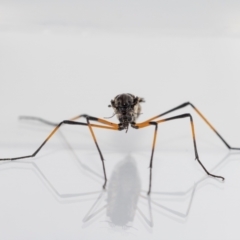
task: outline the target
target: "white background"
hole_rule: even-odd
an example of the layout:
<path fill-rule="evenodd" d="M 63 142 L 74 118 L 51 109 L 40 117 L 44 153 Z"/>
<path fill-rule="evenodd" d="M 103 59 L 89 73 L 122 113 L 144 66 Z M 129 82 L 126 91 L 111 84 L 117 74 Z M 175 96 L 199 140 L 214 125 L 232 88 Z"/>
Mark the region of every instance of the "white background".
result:
<path fill-rule="evenodd" d="M 40 124 L 18 120 L 19 115 L 39 116 L 56 122 L 84 113 L 103 118 L 112 116 L 112 111 L 107 106 L 117 94 L 128 92 L 146 99 L 139 122 L 149 118 L 187 101 L 191 101 L 209 120 L 231 146 L 240 147 L 239 77 L 240 47 L 240 5 L 238 1 L 166 1 L 60 1 L 0 1 L 0 107 L 1 111 L 0 138 L 0 158 L 32 154 L 53 128 Z M 64 127 L 34 159 L 15 162 L 4 162 L 0 166 L 0 235 L 1 239 L 187 239 L 240 239 L 238 227 L 240 211 L 240 158 L 238 154 L 232 154 L 225 158 L 229 151 L 188 106 L 175 114 L 188 112 L 192 113 L 195 123 L 200 159 L 209 170 L 226 178 L 225 183 L 205 176 L 204 171 L 194 159 L 189 121 L 185 119 L 162 124 L 159 129 L 154 165 L 153 191 L 151 198 L 147 198 L 149 162 L 153 129 L 131 130 L 127 133 L 96 130 L 97 137 L 105 158 L 108 178 L 107 192 L 100 192 L 103 182 L 101 164 L 88 130 L 83 127 Z M 118 225 L 121 217 L 126 221 Z M 117 122 L 116 117 L 109 120 Z"/>

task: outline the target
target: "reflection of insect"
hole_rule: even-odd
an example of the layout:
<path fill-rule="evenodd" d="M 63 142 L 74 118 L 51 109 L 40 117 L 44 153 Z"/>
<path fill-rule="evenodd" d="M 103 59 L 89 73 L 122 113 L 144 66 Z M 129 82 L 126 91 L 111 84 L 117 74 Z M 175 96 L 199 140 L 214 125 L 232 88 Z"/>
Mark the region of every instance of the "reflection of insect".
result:
<path fill-rule="evenodd" d="M 109 182 L 108 191 L 108 196 L 107 200 L 108 204 L 107 209 L 107 215 L 109 219 L 114 225 L 123 226 L 127 226 L 127 222 L 133 222 L 135 214 L 135 212 L 138 208 L 137 207 L 138 199 L 140 195 L 141 188 L 141 184 L 140 180 L 134 159 L 132 157 L 128 157 L 125 161 L 121 161 L 116 167 Z"/>
<path fill-rule="evenodd" d="M 152 220 L 150 217 L 150 222 L 147 218 L 142 212 L 138 206 L 139 198 L 146 201 L 140 194 L 141 190 L 141 183 L 137 168 L 135 158 L 128 156 L 121 161 L 115 166 L 109 181 L 108 187 L 108 191 L 103 191 L 100 195 L 97 200 L 90 209 L 84 218 L 82 222 L 87 222 L 92 219 L 99 215 L 102 211 L 106 209 L 107 220 L 111 226 L 116 227 L 118 226 L 123 227 L 128 227 L 128 223 L 133 223 L 137 211 L 150 226 L 152 226 Z M 104 205 L 105 206 L 101 206 L 102 199 L 106 199 L 104 198 L 107 193 L 106 204 L 104 200 Z M 151 214 L 149 213 L 149 214 L 151 218 Z"/>
<path fill-rule="evenodd" d="M 107 181 L 103 155 L 102 154 L 93 131 L 93 127 L 108 129 L 113 130 L 128 130 L 129 125 L 134 128 L 138 129 L 153 125 L 155 128 L 152 148 L 150 160 L 150 173 L 149 186 L 148 195 L 151 191 L 152 171 L 154 150 L 156 142 L 157 132 L 158 128 L 158 124 L 168 121 L 184 118 L 189 118 L 192 134 L 193 143 L 194 147 L 195 157 L 206 173 L 210 176 L 224 180 L 225 179 L 221 176 L 214 175 L 208 172 L 208 171 L 200 161 L 197 149 L 193 119 L 191 114 L 187 113 L 178 115 L 171 117 L 163 119 L 158 119 L 167 114 L 190 105 L 205 122 L 216 134 L 229 149 L 240 150 L 240 148 L 235 148 L 231 147 L 215 129 L 208 121 L 199 111 L 194 105 L 189 102 L 184 103 L 159 115 L 158 115 L 140 123 L 136 123 L 136 119 L 140 116 L 141 108 L 140 103 L 145 101 L 143 98 L 136 97 L 131 94 L 121 94 L 116 96 L 109 106 L 113 108 L 116 115 L 120 123 L 118 124 L 107 121 L 106 120 L 90 116 L 85 114 L 79 115 L 69 120 L 65 120 L 57 124 L 50 122 L 40 118 L 32 117 L 23 117 L 21 118 L 37 120 L 47 124 L 55 126 L 54 130 L 50 134 L 40 146 L 33 154 L 25 156 L 10 158 L 6 158 L 0 159 L 1 161 L 6 160 L 16 160 L 26 158 L 34 157 L 54 134 L 58 130 L 62 124 L 79 125 L 88 126 L 100 156 L 102 163 L 105 181 L 104 182 L 103 188 L 105 188 Z M 86 123 L 74 121 L 82 117 L 86 119 Z M 101 124 L 94 124 L 89 122 L 94 121 Z"/>

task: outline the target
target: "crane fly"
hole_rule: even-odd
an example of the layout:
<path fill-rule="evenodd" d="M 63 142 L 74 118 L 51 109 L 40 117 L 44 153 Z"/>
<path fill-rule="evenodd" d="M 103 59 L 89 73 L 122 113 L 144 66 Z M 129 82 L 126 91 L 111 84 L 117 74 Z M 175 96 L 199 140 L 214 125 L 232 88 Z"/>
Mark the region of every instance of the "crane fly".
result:
<path fill-rule="evenodd" d="M 30 155 L 23 156 L 11 158 L 1 158 L 0 161 L 10 160 L 11 161 L 27 158 L 35 157 L 42 148 L 61 126 L 65 124 L 70 125 L 79 125 L 88 127 L 97 149 L 102 163 L 104 177 L 104 181 L 103 188 L 105 189 L 107 183 L 107 179 L 106 172 L 103 155 L 98 144 L 96 137 L 93 130 L 95 128 L 101 128 L 111 130 L 116 130 L 120 131 L 125 130 L 127 131 L 130 126 L 135 129 L 139 129 L 144 128 L 149 126 L 153 126 L 154 130 L 152 147 L 150 159 L 150 166 L 149 185 L 148 194 L 152 193 L 151 192 L 152 182 L 152 169 L 153 165 L 154 151 L 156 143 L 158 128 L 158 124 L 179 119 L 185 118 L 189 119 L 192 134 L 192 138 L 194 149 L 195 158 L 206 173 L 207 175 L 224 180 L 224 177 L 212 174 L 206 168 L 202 163 L 199 158 L 197 147 L 194 123 L 192 115 L 190 113 L 186 113 L 166 118 L 161 118 L 164 116 L 175 111 L 183 108 L 188 106 L 192 107 L 195 111 L 212 130 L 221 140 L 226 146 L 230 150 L 240 150 L 240 148 L 235 148 L 230 146 L 218 132 L 202 114 L 192 103 L 186 102 L 180 105 L 165 112 L 155 116 L 145 121 L 138 123 L 136 121 L 141 113 L 141 105 L 144 101 L 144 99 L 133 95 L 134 94 L 124 93 L 116 96 L 110 103 L 109 107 L 112 107 L 114 111 L 114 115 L 116 115 L 118 119 L 119 123 L 115 123 L 99 118 L 91 116 L 87 114 L 82 114 L 68 120 L 64 120 L 57 124 L 38 117 L 24 116 L 19 118 L 26 119 L 36 120 L 55 127 L 52 131 L 34 153 Z M 81 118 L 85 118 L 86 122 L 75 121 Z"/>

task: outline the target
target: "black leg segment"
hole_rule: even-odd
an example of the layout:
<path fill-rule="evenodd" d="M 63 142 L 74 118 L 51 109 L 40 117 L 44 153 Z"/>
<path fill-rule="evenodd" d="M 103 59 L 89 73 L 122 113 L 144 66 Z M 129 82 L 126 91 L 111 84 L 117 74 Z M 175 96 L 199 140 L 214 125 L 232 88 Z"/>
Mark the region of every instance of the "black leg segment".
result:
<path fill-rule="evenodd" d="M 233 150 L 240 150 L 240 148 L 231 147 L 226 141 L 220 134 L 213 126 L 203 115 L 191 102 L 186 102 L 182 104 L 165 112 L 154 117 L 148 120 L 149 121 L 151 121 L 161 117 L 175 111 L 183 108 L 187 106 L 191 106 L 204 121 L 215 133 L 218 136 L 228 149 Z"/>
<path fill-rule="evenodd" d="M 102 162 L 104 177 L 104 183 L 103 188 L 105 188 L 107 182 L 106 171 L 104 163 L 104 159 L 101 151 L 98 144 L 94 133 L 92 127 L 96 127 L 103 128 L 107 129 L 118 130 L 118 124 L 116 124 L 100 119 L 86 115 L 81 115 L 77 118 L 82 117 L 86 118 L 87 123 L 72 121 L 74 120 L 65 120 L 61 122 L 58 124 L 36 117 L 28 117 L 24 116 L 20 118 L 23 119 L 36 120 L 49 125 L 56 126 L 53 130 L 44 141 L 37 149 L 33 154 L 24 156 L 9 158 L 1 158 L 0 161 L 5 161 L 9 160 L 12 161 L 26 158 L 30 158 L 35 157 L 42 148 L 63 124 L 73 125 L 77 125 L 88 126 L 98 151 L 100 157 Z M 103 124 L 105 125 L 100 125 L 92 124 L 88 121 L 91 120 L 99 122 Z M 74 118 L 75 119 L 78 117 Z"/>
<path fill-rule="evenodd" d="M 158 128 L 158 124 L 161 123 L 169 121 L 174 120 L 185 118 L 189 118 L 190 120 L 191 129 L 193 142 L 195 157 L 195 158 L 207 174 L 210 176 L 224 180 L 225 179 L 221 176 L 215 175 L 210 173 L 205 167 L 202 163 L 199 158 L 196 141 L 196 137 L 195 132 L 193 119 L 191 115 L 192 114 L 187 113 L 185 114 L 177 115 L 175 116 L 159 120 L 155 122 L 145 122 L 137 124 L 135 125 L 139 128 L 141 128 L 146 127 L 151 125 L 155 125 L 155 128 L 153 142 L 152 151 L 150 161 L 150 171 L 149 188 L 148 193 L 149 195 L 151 191 L 152 181 L 152 174 L 153 158 L 156 141 L 157 132 Z"/>

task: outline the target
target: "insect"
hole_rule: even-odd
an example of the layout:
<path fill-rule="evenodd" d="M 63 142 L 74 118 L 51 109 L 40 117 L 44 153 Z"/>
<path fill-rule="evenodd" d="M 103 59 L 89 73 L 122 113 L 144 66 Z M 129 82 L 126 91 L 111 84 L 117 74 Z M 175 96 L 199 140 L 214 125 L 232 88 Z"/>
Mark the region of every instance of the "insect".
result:
<path fill-rule="evenodd" d="M 102 164 L 104 176 L 104 181 L 103 188 L 106 188 L 107 179 L 104 161 L 104 159 L 93 130 L 93 128 L 102 128 L 112 130 L 119 130 L 117 131 L 126 130 L 126 133 L 130 125 L 133 129 L 139 129 L 150 126 L 154 126 L 154 131 L 152 147 L 150 159 L 150 166 L 149 185 L 148 194 L 152 193 L 151 192 L 152 180 L 152 172 L 154 152 L 156 141 L 158 129 L 158 124 L 166 122 L 184 118 L 188 118 L 190 121 L 191 130 L 192 134 L 192 139 L 194 148 L 195 158 L 207 174 L 215 178 L 221 178 L 224 182 L 224 177 L 212 174 L 208 171 L 202 163 L 199 158 L 196 141 L 195 133 L 195 129 L 193 119 L 190 113 L 181 114 L 166 118 L 162 118 L 163 116 L 190 105 L 205 122 L 215 133 L 219 137 L 229 150 L 240 150 L 240 148 L 231 147 L 210 123 L 194 105 L 190 102 L 186 102 L 161 114 L 160 114 L 140 123 L 135 122 L 141 113 L 141 105 L 144 101 L 144 99 L 133 95 L 134 94 L 124 93 L 116 96 L 110 103 L 109 107 L 112 107 L 114 111 L 114 115 L 116 115 L 120 123 L 115 123 L 104 120 L 105 119 L 98 118 L 84 114 L 79 115 L 69 120 L 65 120 L 57 124 L 48 121 L 41 118 L 35 117 L 24 116 L 21 118 L 36 120 L 55 127 L 49 135 L 37 149 L 33 154 L 29 155 L 11 158 L 4 158 L 0 159 L 0 161 L 11 160 L 11 161 L 26 158 L 30 158 L 36 156 L 37 154 L 48 141 L 63 124 L 87 126 L 89 129 L 99 154 Z M 76 120 L 81 118 L 85 118 L 86 122 L 80 122 Z M 99 124 L 91 123 L 93 122 L 97 122 Z"/>

